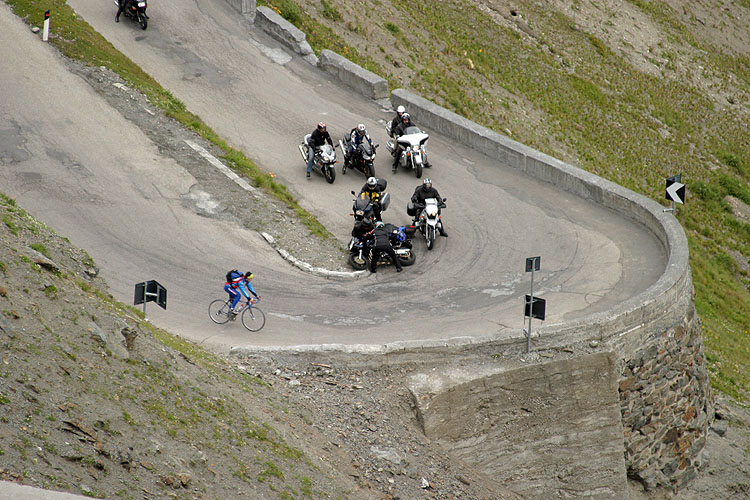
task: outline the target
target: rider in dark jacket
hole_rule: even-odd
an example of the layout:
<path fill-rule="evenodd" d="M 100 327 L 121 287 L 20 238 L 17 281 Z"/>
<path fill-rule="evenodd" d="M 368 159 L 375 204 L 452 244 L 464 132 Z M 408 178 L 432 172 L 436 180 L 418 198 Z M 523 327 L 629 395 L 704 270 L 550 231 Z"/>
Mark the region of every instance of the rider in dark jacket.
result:
<path fill-rule="evenodd" d="M 416 188 L 412 197 L 411 200 L 416 210 L 417 215 L 424 207 L 426 198 L 435 198 L 438 203 L 438 214 L 440 214 L 441 208 L 445 207 L 442 197 L 438 193 L 437 189 L 433 187 L 432 182 L 430 178 L 425 178 L 420 186 Z M 442 219 L 439 227 L 440 235 L 446 237 L 448 236 L 443 227 Z"/>
<path fill-rule="evenodd" d="M 394 136 L 394 133 L 398 126 L 402 123 L 402 119 L 403 115 L 406 111 L 403 105 L 397 106 L 397 111 L 396 116 L 392 119 L 391 124 L 391 136 Z"/>
<path fill-rule="evenodd" d="M 308 162 L 306 175 L 309 179 L 314 159 L 315 149 L 321 147 L 327 142 L 333 147 L 333 143 L 329 133 L 327 132 L 327 128 L 325 122 L 319 122 L 316 128 L 312 133 L 308 141 Z"/>
<path fill-rule="evenodd" d="M 377 261 L 382 251 L 387 253 L 396 267 L 397 272 L 402 272 L 402 266 L 399 258 L 394 251 L 390 241 L 390 233 L 383 222 L 381 221 L 376 223 L 376 227 L 366 235 L 366 239 L 370 242 L 370 272 L 376 273 Z"/>
<path fill-rule="evenodd" d="M 399 165 L 402 147 L 397 140 L 400 136 L 404 135 L 406 128 L 413 125 L 411 121 L 410 115 L 404 112 L 401 118 L 403 120 L 392 130 L 394 139 L 396 139 L 395 144 L 394 152 L 393 153 L 394 159 L 392 167 L 392 171 L 395 173 Z"/>

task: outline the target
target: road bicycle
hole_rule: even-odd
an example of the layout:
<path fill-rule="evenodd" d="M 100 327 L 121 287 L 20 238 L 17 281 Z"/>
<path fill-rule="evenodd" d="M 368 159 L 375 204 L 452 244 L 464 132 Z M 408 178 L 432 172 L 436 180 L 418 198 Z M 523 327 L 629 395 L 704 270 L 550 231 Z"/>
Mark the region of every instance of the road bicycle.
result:
<path fill-rule="evenodd" d="M 265 313 L 255 304 L 260 299 L 254 298 L 239 303 L 234 313 L 231 312 L 231 307 L 232 299 L 216 299 L 209 304 L 208 311 L 210 319 L 217 324 L 223 324 L 235 319 L 239 316 L 244 327 L 249 331 L 256 332 L 262 329 L 265 324 Z"/>

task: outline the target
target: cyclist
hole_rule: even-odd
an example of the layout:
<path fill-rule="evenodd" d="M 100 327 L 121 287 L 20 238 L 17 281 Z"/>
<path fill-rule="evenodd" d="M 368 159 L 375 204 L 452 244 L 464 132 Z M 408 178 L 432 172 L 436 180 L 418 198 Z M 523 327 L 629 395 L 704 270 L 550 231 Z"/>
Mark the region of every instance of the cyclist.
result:
<path fill-rule="evenodd" d="M 233 270 L 226 274 L 227 280 L 224 287 L 225 291 L 228 293 L 232 302 L 230 312 L 230 319 L 235 319 L 236 315 L 236 308 L 243 295 L 248 300 L 251 292 L 258 300 L 260 297 L 254 290 L 250 281 L 253 277 L 252 273 L 248 272 L 243 275 L 239 270 Z"/>

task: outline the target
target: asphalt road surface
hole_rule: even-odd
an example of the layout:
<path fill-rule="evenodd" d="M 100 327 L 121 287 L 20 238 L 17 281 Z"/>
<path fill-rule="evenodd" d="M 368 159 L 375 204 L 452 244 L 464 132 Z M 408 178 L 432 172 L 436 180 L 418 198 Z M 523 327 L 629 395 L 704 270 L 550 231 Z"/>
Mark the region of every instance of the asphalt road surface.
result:
<path fill-rule="evenodd" d="M 230 221 L 202 217 L 182 198 L 199 180 L 161 153 L 140 130 L 111 108 L 84 80 L 68 72 L 53 48 L 45 44 L 2 4 L 0 13 L 0 64 L 0 191 L 16 199 L 21 206 L 92 255 L 116 298 L 131 304 L 135 283 L 155 278 L 170 291 L 167 311 L 148 305 L 148 319 L 174 333 L 219 349 L 238 345 L 365 344 L 496 334 L 523 327 L 523 295 L 528 293 L 530 274 L 523 272 L 525 257 L 541 255 L 542 269 L 535 277 L 535 292 L 547 299 L 547 325 L 602 311 L 654 284 L 666 263 L 663 247 L 649 231 L 614 213 L 519 174 L 499 163 L 434 133 L 426 146 L 434 167 L 426 172 L 449 203 L 444 215 L 450 238 L 440 238 L 430 253 L 422 241 L 416 241 L 417 263 L 398 275 L 392 267 L 357 281 L 333 281 L 292 268 L 258 235 Z M 274 174 L 345 244 L 351 229 L 351 190 L 362 187 L 362 175 L 339 176 L 332 186 L 316 175 L 307 181 L 296 144 L 323 119 L 335 139 L 362 121 L 385 152 L 383 124 L 393 113 L 380 104 L 358 96 L 252 27 L 222 0 L 204 2 L 164 0 L 151 5 L 148 31 L 128 22 L 114 23 L 115 4 L 98 0 L 71 0 L 70 5 L 90 24 L 166 88 L 224 138 Z M 269 319 L 261 333 L 248 334 L 238 322 L 219 327 L 210 322 L 205 309 L 211 299 L 222 296 L 223 274 L 232 267 L 251 267 Z M 381 153 L 376 160 L 377 175 L 387 178 L 393 201 L 386 220 L 408 221 L 404 208 L 418 180 L 409 172 L 390 173 L 390 155 Z"/>

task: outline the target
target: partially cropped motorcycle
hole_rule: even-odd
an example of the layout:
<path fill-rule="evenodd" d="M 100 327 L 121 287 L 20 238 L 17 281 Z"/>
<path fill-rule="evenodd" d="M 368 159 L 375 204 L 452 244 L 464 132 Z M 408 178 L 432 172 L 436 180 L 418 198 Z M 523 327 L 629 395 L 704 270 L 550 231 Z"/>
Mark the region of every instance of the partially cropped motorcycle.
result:
<path fill-rule="evenodd" d="M 445 202 L 447 198 L 443 198 L 443 203 L 439 204 L 436 198 L 426 198 L 424 207 L 414 206 L 411 202 L 407 208 L 408 215 L 416 216 L 413 224 L 422 234 L 426 240 L 428 250 L 432 250 L 435 242 L 437 233 L 442 231 L 442 223 L 441 216 L 438 209 L 445 208 Z"/>
<path fill-rule="evenodd" d="M 124 0 L 128 3 L 122 13 L 124 16 L 133 20 L 138 23 L 142 30 L 147 30 L 149 16 L 146 14 L 147 4 L 147 0 Z M 118 0 L 114 0 L 115 5 L 119 6 Z"/>
<path fill-rule="evenodd" d="M 422 175 L 422 170 L 427 161 L 426 159 L 425 144 L 429 138 L 429 134 L 424 132 L 416 126 L 410 126 L 405 129 L 404 134 L 394 140 L 389 140 L 386 145 L 386 149 L 393 154 L 397 147 L 400 149 L 398 166 L 404 168 L 412 168 L 419 179 Z M 390 129 L 390 121 L 386 127 L 386 131 L 389 135 L 392 133 Z"/>
<path fill-rule="evenodd" d="M 341 174 L 346 174 L 347 169 L 355 169 L 363 173 L 367 177 L 375 177 L 374 165 L 375 151 L 379 145 L 372 145 L 367 141 L 362 141 L 345 159 Z M 342 151 L 349 151 L 351 139 L 347 136 L 338 141 Z"/>
<path fill-rule="evenodd" d="M 315 149 L 312 169 L 325 177 L 326 181 L 330 184 L 334 182 L 336 177 L 335 166 L 337 162 L 335 148 L 327 143 Z M 306 167 L 308 159 L 308 151 L 310 146 L 308 144 L 311 134 L 307 134 L 304 138 L 302 143 L 298 147 Z"/>
<path fill-rule="evenodd" d="M 390 231 L 389 238 L 395 253 L 400 260 L 401 266 L 409 266 L 414 264 L 416 256 L 412 249 L 412 244 L 411 239 L 416 229 L 412 226 L 396 226 L 392 224 L 386 224 L 386 228 Z M 363 270 L 368 268 L 370 263 L 370 245 L 364 236 L 358 237 L 353 235 L 349 245 L 349 263 L 355 270 Z M 378 261 L 378 265 L 392 263 L 390 257 L 386 254 L 380 254 Z"/>

